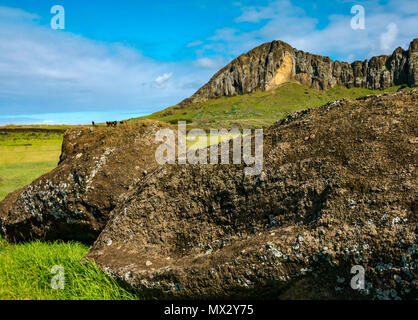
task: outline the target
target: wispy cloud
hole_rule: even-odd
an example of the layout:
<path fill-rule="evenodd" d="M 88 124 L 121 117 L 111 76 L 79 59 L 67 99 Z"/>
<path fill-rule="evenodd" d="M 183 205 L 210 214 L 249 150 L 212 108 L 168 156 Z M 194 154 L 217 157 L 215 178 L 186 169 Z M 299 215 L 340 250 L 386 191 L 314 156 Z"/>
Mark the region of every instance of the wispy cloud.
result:
<path fill-rule="evenodd" d="M 195 61 L 194 62 L 195 65 L 199 67 L 211 69 L 218 69 L 225 65 L 226 63 L 225 59 L 219 56 L 215 57 L 206 57 L 200 58 Z"/>
<path fill-rule="evenodd" d="M 189 96 L 197 89 L 195 81 L 210 78 L 211 72 L 203 70 L 186 61 L 179 63 L 158 61 L 144 56 L 138 51 L 118 43 L 105 43 L 85 38 L 71 33 L 58 31 L 39 25 L 35 20 L 36 16 L 17 9 L 0 7 L 0 17 L 5 16 L 9 18 L 0 20 L 0 115 L 33 114 L 39 112 L 64 112 L 89 110 L 140 109 L 157 109 L 172 105 Z"/>
<path fill-rule="evenodd" d="M 187 44 L 186 43 L 186 47 L 195 47 L 200 45 L 203 44 L 203 41 L 199 40 L 195 40 L 197 41 L 193 41 Z"/>
<path fill-rule="evenodd" d="M 241 54 L 262 43 L 274 40 L 281 40 L 287 42 L 298 49 L 324 55 L 332 55 L 340 59 L 348 57 L 352 59 L 365 59 L 377 54 L 388 54 L 398 46 L 406 48 L 411 40 L 417 36 L 418 24 L 418 3 L 413 0 L 401 0 L 397 1 L 391 0 L 383 5 L 378 1 L 364 1 L 360 3 L 365 7 L 366 28 L 362 30 L 353 30 L 350 26 L 351 14 L 349 9 L 346 14 L 334 14 L 329 16 L 327 25 L 319 27 L 319 21 L 312 17 L 294 2 L 287 0 L 275 0 L 263 6 L 241 6 L 242 13 L 235 18 L 235 26 L 217 29 L 212 36 L 208 37 L 207 42 L 204 47 L 208 51 L 220 54 Z M 241 28 L 241 23 L 254 24 L 254 28 Z"/>
<path fill-rule="evenodd" d="M 164 73 L 163 75 L 159 76 L 155 79 L 154 83 L 157 88 L 163 88 L 165 87 L 165 83 L 172 77 L 173 73 Z"/>
<path fill-rule="evenodd" d="M 14 8 L 10 7 L 0 6 L 0 17 L 1 21 L 13 21 L 15 22 L 20 21 L 18 22 L 26 21 L 26 22 L 30 21 L 39 20 L 40 18 L 38 15 L 33 13 L 27 12 L 18 8 Z"/>
<path fill-rule="evenodd" d="M 380 46 L 383 50 L 387 51 L 391 49 L 396 39 L 398 32 L 398 28 L 396 24 L 392 22 L 393 23 L 388 24 L 386 28 L 388 30 L 380 35 Z"/>

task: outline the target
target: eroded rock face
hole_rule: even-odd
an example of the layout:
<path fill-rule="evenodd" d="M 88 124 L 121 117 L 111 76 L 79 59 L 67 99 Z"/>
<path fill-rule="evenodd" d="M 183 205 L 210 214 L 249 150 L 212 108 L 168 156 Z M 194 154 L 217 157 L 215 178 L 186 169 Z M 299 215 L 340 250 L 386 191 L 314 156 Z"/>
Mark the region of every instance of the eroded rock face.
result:
<path fill-rule="evenodd" d="M 208 83 L 203 86 L 191 97 L 181 102 L 180 106 L 225 96 L 231 96 L 259 91 L 264 91 L 276 87 L 277 74 L 283 73 L 283 64 L 287 70 L 290 63 L 291 74 L 286 74 L 286 81 L 296 81 L 304 85 L 318 89 L 328 89 L 339 85 L 349 87 L 361 87 L 373 89 L 382 89 L 390 86 L 404 84 L 411 86 L 417 86 L 418 46 L 418 39 L 413 39 L 408 50 L 404 50 L 399 47 L 389 56 L 384 55 L 371 58 L 370 60 L 356 61 L 350 64 L 346 62 L 333 61 L 329 58 L 300 51 L 281 41 L 275 41 L 261 45 L 238 57 L 215 74 Z M 289 62 L 288 57 L 292 57 Z"/>
<path fill-rule="evenodd" d="M 158 166 L 155 160 L 155 149 L 158 145 L 154 140 L 156 130 L 168 126 L 158 122 L 147 121 L 134 125 L 125 125 L 114 128 L 105 128 L 101 127 L 91 128 L 80 127 L 68 130 L 65 134 L 59 166 L 50 172 L 35 180 L 32 184 L 10 194 L 0 203 L 0 229 L 3 236 L 10 241 L 23 241 L 33 239 L 41 239 L 52 240 L 59 239 L 92 242 L 96 239 L 108 220 L 109 214 L 115 207 L 121 194 L 127 191 L 132 183 L 146 179 Z"/>
<path fill-rule="evenodd" d="M 411 86 L 417 86 L 418 84 L 418 38 L 412 41 L 409 47 L 408 53 L 409 55 L 408 59 L 409 63 L 408 74 L 408 81 Z"/>
<path fill-rule="evenodd" d="M 141 182 L 123 196 L 112 213 L 112 217 L 88 254 L 103 270 L 143 296 L 165 298 L 292 298 L 375 298 L 380 299 L 417 298 L 417 214 L 418 184 L 416 162 L 417 157 L 418 90 L 362 98 L 355 101 L 335 101 L 318 108 L 299 112 L 266 129 L 264 133 L 264 170 L 258 177 L 244 176 L 244 165 L 165 165 L 145 182 Z M 356 265 L 365 269 L 365 289 L 360 291 L 351 289 L 352 269 Z"/>
<path fill-rule="evenodd" d="M 283 58 L 283 60 L 280 66 L 271 79 L 268 84 L 266 88 L 266 90 L 271 90 L 278 87 L 283 83 L 291 81 L 294 77 L 293 63 L 293 59 L 290 55 L 286 54 Z"/>

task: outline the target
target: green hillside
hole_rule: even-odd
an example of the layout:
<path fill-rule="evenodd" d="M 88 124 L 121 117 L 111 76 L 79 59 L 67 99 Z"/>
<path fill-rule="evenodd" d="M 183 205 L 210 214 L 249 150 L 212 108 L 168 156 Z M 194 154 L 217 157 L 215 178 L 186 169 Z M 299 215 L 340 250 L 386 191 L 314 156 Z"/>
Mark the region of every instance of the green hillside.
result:
<path fill-rule="evenodd" d="M 180 119 L 188 122 L 191 127 L 228 127 L 235 124 L 243 127 L 262 126 L 269 125 L 295 111 L 307 108 L 319 106 L 333 100 L 337 100 L 343 98 L 354 99 L 361 96 L 372 94 L 380 94 L 384 91 L 360 88 L 354 88 L 338 87 L 322 91 L 303 86 L 296 83 L 287 83 L 274 90 L 263 92 L 259 92 L 231 97 L 224 97 L 192 105 L 185 108 L 181 108 L 177 105 L 168 108 L 150 115 L 139 118 L 129 119 L 132 121 L 147 119 L 157 120 L 176 124 Z M 387 88 L 385 92 L 395 92 L 400 86 Z"/>

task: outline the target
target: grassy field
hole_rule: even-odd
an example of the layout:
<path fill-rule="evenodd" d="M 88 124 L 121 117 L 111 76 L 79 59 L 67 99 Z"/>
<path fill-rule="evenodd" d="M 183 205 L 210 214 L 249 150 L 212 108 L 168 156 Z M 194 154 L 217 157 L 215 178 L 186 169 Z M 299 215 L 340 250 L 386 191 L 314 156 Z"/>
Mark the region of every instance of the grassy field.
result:
<path fill-rule="evenodd" d="M 6 125 L 1 127 L 1 128 L 10 129 L 26 129 L 24 130 L 31 129 L 38 129 L 57 130 L 65 130 L 74 126 L 70 125 L 46 125 L 42 124 L 26 125 L 19 125 L 9 124 L 11 125 Z"/>
<path fill-rule="evenodd" d="M 18 131 L 14 132 L 10 132 L 0 131 L 0 201 L 10 192 L 30 183 L 39 176 L 50 171 L 57 166 L 61 149 L 63 134 L 54 132 L 32 132 L 28 131 L 22 132 Z"/>
<path fill-rule="evenodd" d="M 348 89 L 344 87 L 338 87 L 323 91 L 309 88 L 296 83 L 287 83 L 274 90 L 265 92 L 257 92 L 249 94 L 231 97 L 224 97 L 189 106 L 181 109 L 176 105 L 144 117 L 131 119 L 130 121 L 135 121 L 139 119 L 153 119 L 175 124 L 180 120 L 187 121 L 190 127 L 228 127 L 232 125 L 244 126 L 262 126 L 269 125 L 293 112 L 302 109 L 319 106 L 333 100 L 337 100 L 343 98 L 354 99 L 358 97 L 370 94 L 379 94 L 383 92 L 393 92 L 400 88 L 399 86 L 387 88 L 385 91 L 377 90 L 371 90 L 363 88 L 354 88 Z"/>

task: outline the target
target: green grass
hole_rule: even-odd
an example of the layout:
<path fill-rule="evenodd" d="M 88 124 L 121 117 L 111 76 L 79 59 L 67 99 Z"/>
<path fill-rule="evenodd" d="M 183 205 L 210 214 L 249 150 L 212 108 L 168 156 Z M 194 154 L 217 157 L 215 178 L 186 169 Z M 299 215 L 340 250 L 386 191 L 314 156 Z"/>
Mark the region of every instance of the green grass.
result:
<path fill-rule="evenodd" d="M 0 129 L 0 146 L 22 146 L 29 145 L 36 146 L 43 145 L 60 144 L 62 141 L 63 133 L 51 131 L 52 132 L 35 132 L 29 130 L 24 132 L 18 130 L 10 132 L 2 132 Z"/>
<path fill-rule="evenodd" d="M 22 244 L 12 244 L 0 239 L 0 300 L 39 300 L 37 299 L 48 300 L 52 299 L 57 300 L 67 299 L 76 300 L 80 299 L 87 300 L 130 300 L 138 298 L 119 286 L 115 281 L 100 270 L 93 262 L 81 259 L 89 249 L 86 245 L 74 242 L 70 243 L 58 242 L 47 243 L 38 241 Z M 62 266 L 64 271 L 64 289 L 53 289 L 50 282 L 57 273 L 53 274 L 50 270 L 55 266 Z"/>
<path fill-rule="evenodd" d="M 198 149 L 205 148 L 213 144 L 217 144 L 232 139 L 234 139 L 240 135 L 241 134 L 233 134 L 229 133 L 223 134 L 220 133 L 211 135 L 209 132 L 206 132 L 205 135 L 197 135 L 193 134 L 189 131 L 186 136 L 186 144 L 188 148 L 197 150 Z"/>
<path fill-rule="evenodd" d="M 89 247 L 75 242 L 68 243 L 60 242 L 42 242 L 38 241 L 20 244 L 11 244 L 0 238 L 0 300 L 40 299 L 45 300 L 52 299 L 56 300 L 63 299 L 68 300 L 87 299 L 91 300 L 104 299 L 114 300 L 129 299 L 136 299 L 136 297 L 121 287 L 112 279 L 102 272 L 92 261 L 82 261 L 82 257 L 88 252 Z M 35 179 L 41 175 L 48 172 L 57 166 L 61 149 L 63 134 L 55 132 L 36 132 L 28 131 L 0 132 L 0 195 L 0 201 L 10 192 L 31 183 Z M 55 275 L 51 273 L 51 268 L 56 265 L 64 267 L 65 283 L 64 289 L 52 289 L 51 280 Z M 23 129 L 31 129 L 27 125 Z M 37 125 L 36 128 L 46 128 Z"/>
<path fill-rule="evenodd" d="M 0 202 L 9 193 L 19 188 L 29 184 L 38 177 L 50 171 L 57 166 L 61 149 L 63 134 L 59 133 L 8 132 L 0 132 Z"/>
<path fill-rule="evenodd" d="M 18 125 L 10 124 L 8 125 L 3 126 L 0 128 L 17 129 L 32 129 L 30 128 L 37 129 L 43 129 L 54 130 L 58 129 L 63 130 L 73 127 L 73 125 L 47 125 L 43 124 L 23 125 Z"/>
<path fill-rule="evenodd" d="M 383 92 L 395 92 L 400 86 L 393 87 L 383 90 L 373 90 L 362 88 L 352 88 L 338 87 L 323 91 L 309 88 L 296 83 L 287 83 L 274 90 L 265 92 L 259 92 L 231 97 L 223 97 L 188 106 L 187 108 L 180 109 L 177 105 L 144 117 L 132 119 L 129 121 L 135 121 L 139 119 L 149 119 L 158 120 L 174 124 L 181 120 L 187 121 L 190 127 L 227 127 L 234 124 L 242 126 L 262 126 L 269 125 L 281 119 L 291 113 L 302 109 L 320 106 L 330 101 L 343 98 L 354 99 L 358 97 L 370 94 L 379 94 Z"/>
<path fill-rule="evenodd" d="M 95 299 L 134 299 L 135 297 L 118 285 L 115 281 L 104 274 L 94 263 L 87 261 L 82 262 L 82 258 L 90 248 L 80 243 L 65 243 L 61 242 L 47 243 L 37 241 L 23 244 L 10 244 L 0 238 L 0 300 L 9 299 Z M 34 179 L 56 167 L 59 159 L 63 137 L 63 133 L 51 132 L 17 131 L 13 132 L 0 132 L 0 195 L 0 201 L 10 192 L 31 183 Z M 55 276 L 51 272 L 51 268 L 56 265 L 64 266 L 65 276 L 65 286 L 63 290 L 51 288 L 51 279 Z"/>

